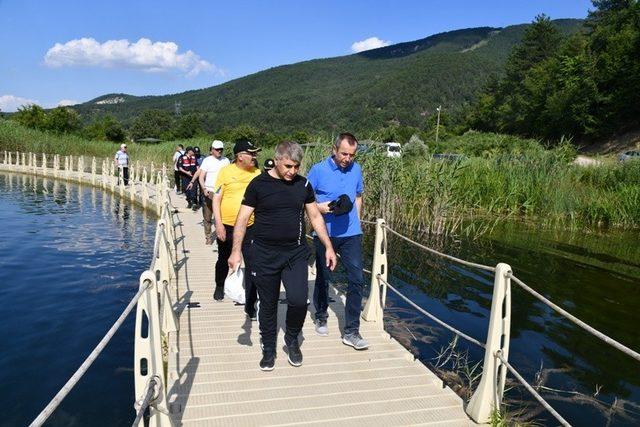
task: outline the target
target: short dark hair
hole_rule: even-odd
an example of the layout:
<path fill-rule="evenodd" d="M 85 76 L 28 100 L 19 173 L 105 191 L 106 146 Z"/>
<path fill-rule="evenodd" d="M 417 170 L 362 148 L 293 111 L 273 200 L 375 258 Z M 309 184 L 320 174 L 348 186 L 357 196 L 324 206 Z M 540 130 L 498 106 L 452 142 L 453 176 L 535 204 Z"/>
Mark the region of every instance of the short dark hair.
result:
<path fill-rule="evenodd" d="M 184 148 L 183 144 L 178 144 L 178 147 L 182 149 L 184 149 Z"/>
<path fill-rule="evenodd" d="M 358 142 L 356 138 L 353 134 L 346 132 L 344 132 L 339 134 L 336 138 L 334 142 L 334 147 L 336 150 L 339 148 L 342 141 L 345 140 L 347 141 L 348 145 L 353 146 L 358 144 Z"/>

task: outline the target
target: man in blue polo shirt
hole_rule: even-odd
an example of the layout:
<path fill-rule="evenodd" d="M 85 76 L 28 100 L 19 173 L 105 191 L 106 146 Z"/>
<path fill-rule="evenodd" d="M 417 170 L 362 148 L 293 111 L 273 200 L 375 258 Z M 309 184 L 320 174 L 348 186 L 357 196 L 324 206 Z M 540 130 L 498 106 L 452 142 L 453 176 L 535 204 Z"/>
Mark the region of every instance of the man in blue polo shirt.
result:
<path fill-rule="evenodd" d="M 331 156 L 312 166 L 307 177 L 315 192 L 319 210 L 323 215 L 334 250 L 341 256 L 341 261 L 347 272 L 348 284 L 345 308 L 345 321 L 342 342 L 358 350 L 362 350 L 368 347 L 367 341 L 361 337 L 359 330 L 363 288 L 362 235 L 360 220 L 362 205 L 363 182 L 361 168 L 354 160 L 358 142 L 351 133 L 341 133 L 334 142 Z M 324 246 L 315 236 L 316 260 L 317 272 L 313 300 L 316 311 L 315 318 L 316 332 L 323 337 L 328 335 L 327 321 L 328 315 L 328 280 L 330 272 L 326 265 Z"/>

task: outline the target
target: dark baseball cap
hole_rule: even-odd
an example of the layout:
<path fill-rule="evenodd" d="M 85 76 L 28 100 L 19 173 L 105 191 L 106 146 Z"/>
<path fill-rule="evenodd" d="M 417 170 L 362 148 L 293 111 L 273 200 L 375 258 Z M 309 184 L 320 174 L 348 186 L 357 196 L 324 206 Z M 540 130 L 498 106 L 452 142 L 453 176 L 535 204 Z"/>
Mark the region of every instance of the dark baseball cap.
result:
<path fill-rule="evenodd" d="M 256 147 L 253 143 L 247 140 L 240 140 L 235 143 L 233 150 L 234 155 L 243 152 L 255 153 L 261 151 L 261 148 Z"/>
<path fill-rule="evenodd" d="M 274 168 L 275 167 L 275 163 L 273 159 L 269 158 L 270 159 L 266 159 L 264 163 L 264 169 L 266 170 L 270 170 Z"/>
<path fill-rule="evenodd" d="M 345 214 L 351 211 L 353 207 L 353 203 L 347 194 L 343 194 L 338 197 L 338 199 L 334 200 L 329 203 L 329 208 L 333 214 L 337 216 Z"/>

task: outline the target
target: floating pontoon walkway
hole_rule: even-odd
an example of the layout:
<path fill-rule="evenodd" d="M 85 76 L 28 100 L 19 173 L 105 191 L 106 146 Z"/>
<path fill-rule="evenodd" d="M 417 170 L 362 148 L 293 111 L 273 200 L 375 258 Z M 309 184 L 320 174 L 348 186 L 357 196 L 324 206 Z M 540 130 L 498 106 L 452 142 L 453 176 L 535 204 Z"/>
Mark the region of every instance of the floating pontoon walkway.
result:
<path fill-rule="evenodd" d="M 288 364 L 283 341 L 283 327 L 286 303 L 280 303 L 279 318 L 278 355 L 274 371 L 262 372 L 257 365 L 261 357 L 258 323 L 247 318 L 242 307 L 225 298 L 222 302 L 213 301 L 214 266 L 217 256 L 215 246 L 205 246 L 201 211 L 193 212 L 186 208 L 182 198 L 171 194 L 171 204 L 179 209 L 174 218 L 177 243 L 177 313 L 180 331 L 170 334 L 167 395 L 169 410 L 174 425 L 198 426 L 327 425 L 364 425 L 368 426 L 419 425 L 461 426 L 473 424 L 463 410 L 463 401 L 439 379 L 397 342 L 373 323 L 361 321 L 361 333 L 370 343 L 369 350 L 357 351 L 342 344 L 339 326 L 343 323 L 344 302 L 340 295 L 332 294 L 334 301 L 330 304 L 329 337 L 315 335 L 311 313 L 305 323 L 301 347 L 304 357 L 303 366 L 296 368 Z M 310 296 L 313 292 L 313 276 L 310 271 Z"/>

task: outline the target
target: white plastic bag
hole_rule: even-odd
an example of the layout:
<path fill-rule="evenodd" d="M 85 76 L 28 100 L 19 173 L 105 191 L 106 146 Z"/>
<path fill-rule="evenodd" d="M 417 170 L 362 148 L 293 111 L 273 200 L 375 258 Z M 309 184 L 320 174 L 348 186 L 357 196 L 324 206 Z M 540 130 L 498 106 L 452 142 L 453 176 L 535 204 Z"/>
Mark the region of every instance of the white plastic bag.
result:
<path fill-rule="evenodd" d="M 240 304 L 245 304 L 245 292 L 243 284 L 244 282 L 244 268 L 239 268 L 233 272 L 226 278 L 224 286 L 224 290 L 225 296 L 236 302 Z"/>

